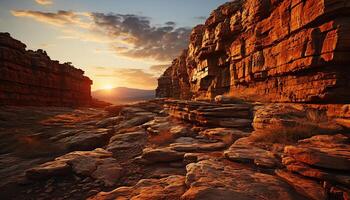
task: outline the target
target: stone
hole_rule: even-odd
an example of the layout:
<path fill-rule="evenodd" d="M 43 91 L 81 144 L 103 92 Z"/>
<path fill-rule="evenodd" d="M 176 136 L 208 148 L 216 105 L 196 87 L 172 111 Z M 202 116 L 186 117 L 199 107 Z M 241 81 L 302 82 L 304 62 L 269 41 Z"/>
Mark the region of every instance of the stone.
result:
<path fill-rule="evenodd" d="M 119 180 L 119 179 L 123 174 L 123 169 L 116 160 L 112 158 L 110 158 L 102 160 L 96 168 L 96 169 L 91 175 L 91 177 L 97 180 L 99 180 L 103 182 L 105 187 L 111 187 L 115 185 Z"/>
<path fill-rule="evenodd" d="M 145 144 L 147 137 L 146 133 L 143 129 L 142 131 L 140 131 L 124 133 L 119 134 L 112 137 L 111 138 L 108 145 L 107 146 L 107 150 L 114 153 L 112 154 L 115 156 L 121 156 L 126 152 L 130 153 L 132 157 L 140 155 L 142 152 L 143 147 Z"/>
<path fill-rule="evenodd" d="M 71 169 L 70 164 L 69 166 L 66 162 L 58 161 L 51 161 L 53 162 L 48 162 L 41 165 L 37 167 L 35 167 L 26 171 L 26 176 L 27 178 L 36 180 L 41 179 L 48 179 L 54 176 L 59 176 L 66 175 L 70 173 Z"/>
<path fill-rule="evenodd" d="M 118 125 L 114 126 L 114 129 L 118 131 L 118 130 L 125 129 L 133 127 L 142 125 L 151 120 L 154 118 L 153 114 L 151 115 L 145 115 L 133 117 L 130 119 L 120 122 Z"/>
<path fill-rule="evenodd" d="M 300 162 L 313 166 L 337 170 L 350 170 L 350 147 L 349 143 L 345 143 L 349 139 L 341 135 L 332 135 L 334 136 L 326 135 L 322 136 L 315 136 L 308 139 L 303 140 L 299 141 L 296 146 L 286 146 L 284 150 L 285 155 L 289 156 Z"/>
<path fill-rule="evenodd" d="M 236 162 L 249 163 L 254 164 L 261 167 L 272 168 L 274 168 L 278 166 L 278 162 L 276 158 L 272 152 L 256 147 L 243 145 L 233 144 L 229 149 L 224 152 L 225 157 L 230 160 Z"/>
<path fill-rule="evenodd" d="M 51 60 L 44 50 L 39 49 L 38 51 L 26 50 L 26 45 L 19 41 L 13 38 L 7 33 L 0 33 L 0 60 L 1 64 L 0 75 L 0 102 L 1 105 L 34 106 L 85 106 L 90 106 L 92 102 L 91 91 L 92 80 L 85 76 L 83 71 L 74 67 L 69 63 L 62 64 L 55 60 Z"/>
<path fill-rule="evenodd" d="M 167 100 L 165 106 L 169 111 L 168 111 L 171 116 L 187 121 L 204 126 L 215 127 L 236 128 L 244 130 L 248 130 L 251 128 L 252 118 L 252 106 L 248 104 L 225 104 L 221 105 L 213 103 L 206 102 L 192 101 L 185 101 Z"/>
<path fill-rule="evenodd" d="M 104 119 L 96 123 L 96 126 L 99 128 L 107 128 L 105 127 L 116 125 L 116 124 L 124 119 L 122 116 L 118 116 L 116 117 L 112 117 Z"/>
<path fill-rule="evenodd" d="M 311 131 L 315 134 L 336 133 L 342 130 L 341 126 L 337 125 L 336 121 L 329 117 L 325 111 L 325 108 L 313 108 L 306 105 L 300 104 L 282 104 L 274 103 L 272 104 L 267 104 L 255 107 L 255 113 L 253 121 L 253 126 L 255 130 L 266 130 L 274 128 L 274 129 L 283 130 L 293 129 L 294 128 L 300 131 L 307 132 Z M 312 134 L 310 133 L 304 133 L 307 134 Z"/>
<path fill-rule="evenodd" d="M 70 150 L 72 151 L 79 150 L 87 150 L 85 151 L 96 149 L 94 148 L 99 148 L 107 144 L 109 140 L 112 135 L 108 129 L 91 129 L 93 130 L 88 130 L 79 132 L 74 135 L 73 136 L 64 138 L 58 141 L 59 142 L 64 145 Z"/>
<path fill-rule="evenodd" d="M 77 151 L 69 153 L 59 157 L 52 161 L 45 163 L 33 168 L 26 171 L 26 176 L 30 179 L 49 179 L 54 176 L 60 176 L 69 174 L 74 172 L 82 175 L 89 176 L 96 168 L 100 160 L 112 157 L 112 153 L 102 149 L 96 149 L 93 151 Z"/>
<path fill-rule="evenodd" d="M 165 147 L 166 148 L 157 148 L 155 149 L 151 148 L 147 148 L 143 149 L 143 152 L 141 157 L 151 163 L 167 162 L 178 161 L 182 161 L 183 159 L 184 153 L 175 151 L 169 148 Z"/>
<path fill-rule="evenodd" d="M 282 170 L 276 170 L 275 173 L 281 178 L 287 182 L 294 187 L 297 191 L 310 199 L 315 200 L 326 200 L 327 198 L 327 194 L 326 194 L 324 189 L 320 184 L 316 182 L 299 176 Z"/>
<path fill-rule="evenodd" d="M 198 199 L 216 199 L 229 200 L 233 198 L 246 200 L 265 199 L 307 199 L 296 193 L 290 186 L 274 176 L 253 171 L 240 166 L 231 165 L 219 160 L 212 159 L 208 160 L 203 160 L 196 163 L 187 164 L 186 185 L 190 188 L 182 195 L 181 199 L 187 200 Z"/>
<path fill-rule="evenodd" d="M 186 143 L 188 142 L 182 143 L 173 143 L 168 146 L 173 150 L 180 152 L 200 152 L 213 151 L 220 150 L 224 149 L 227 145 L 225 143 L 221 142 L 215 142 L 207 143 L 196 141 L 193 142 L 195 143 Z"/>
<path fill-rule="evenodd" d="M 174 199 L 179 199 L 182 194 L 184 193 L 185 189 L 185 176 L 176 175 L 171 176 L 159 179 L 144 179 L 140 180 L 137 184 L 131 187 L 120 187 L 110 192 L 100 192 L 95 196 L 88 199 L 90 200 L 97 200 L 128 199 L 138 199 L 153 200 Z"/>
<path fill-rule="evenodd" d="M 292 172 L 297 173 L 305 177 L 313 178 L 314 179 L 328 181 L 334 183 L 338 183 L 343 185 L 350 186 L 350 177 L 346 172 L 340 171 L 336 171 L 332 170 L 328 171 L 325 169 L 313 168 L 313 167 L 303 163 L 299 162 L 298 162 L 294 159 L 289 157 L 285 157 L 284 159 L 283 157 L 283 164 L 286 166 L 287 170 Z M 288 159 L 292 159 L 292 161 L 285 161 Z"/>
<path fill-rule="evenodd" d="M 200 132 L 199 135 L 202 135 L 207 137 L 211 139 L 216 139 L 221 141 L 225 143 L 230 145 L 231 144 L 240 138 L 249 136 L 250 134 L 251 133 L 244 132 L 239 130 L 227 128 L 215 128 L 211 129 L 207 129 L 203 131 Z"/>
<path fill-rule="evenodd" d="M 338 103 L 350 103 L 350 94 L 348 88 L 349 70 L 341 66 L 349 65 L 350 61 L 348 57 L 350 44 L 348 40 L 348 35 L 350 24 L 348 19 L 344 19 L 343 14 L 349 7 L 347 0 L 340 0 L 334 3 L 330 3 L 326 0 L 311 0 L 303 3 L 293 0 L 266 1 L 250 0 L 243 1 L 239 0 L 223 4 L 213 11 L 210 16 L 203 25 L 196 26 L 192 31 L 188 47 L 172 63 L 158 80 L 158 86 L 155 96 L 187 100 L 212 100 L 216 97 L 223 99 L 227 96 L 236 99 L 265 102 Z M 335 16 L 330 19 L 326 16 Z"/>

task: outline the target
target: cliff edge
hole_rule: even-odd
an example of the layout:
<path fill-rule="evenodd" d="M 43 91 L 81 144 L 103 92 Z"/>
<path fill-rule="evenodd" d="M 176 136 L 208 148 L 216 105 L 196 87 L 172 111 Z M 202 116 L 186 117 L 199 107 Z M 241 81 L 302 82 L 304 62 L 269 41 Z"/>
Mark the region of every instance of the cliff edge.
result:
<path fill-rule="evenodd" d="M 349 66 L 350 62 L 350 40 L 349 36 L 350 28 L 350 2 L 343 0 L 334 1 L 330 0 L 236 0 L 225 4 L 214 10 L 204 24 L 196 26 L 192 32 L 189 47 L 177 58 L 158 80 L 157 97 L 167 97 L 183 99 L 212 99 L 217 95 L 226 94 L 231 96 L 253 101 L 272 102 L 345 103 L 350 102 L 349 82 L 350 74 Z"/>
<path fill-rule="evenodd" d="M 33 106 L 83 106 L 90 105 L 91 101 L 91 88 L 92 82 L 88 77 L 84 76 L 84 71 L 74 67 L 69 63 L 60 64 L 58 61 L 51 60 L 44 50 L 39 49 L 38 51 L 26 50 L 26 45 L 19 41 L 13 38 L 7 33 L 0 33 L 0 105 Z"/>

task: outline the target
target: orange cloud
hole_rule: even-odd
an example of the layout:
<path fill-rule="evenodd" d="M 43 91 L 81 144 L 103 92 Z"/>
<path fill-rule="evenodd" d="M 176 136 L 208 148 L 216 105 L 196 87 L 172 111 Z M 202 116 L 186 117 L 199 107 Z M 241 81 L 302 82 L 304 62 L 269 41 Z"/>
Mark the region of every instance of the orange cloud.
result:
<path fill-rule="evenodd" d="M 49 5 L 53 4 L 52 0 L 35 0 L 36 2 L 37 3 L 41 5 Z"/>
<path fill-rule="evenodd" d="M 12 14 L 17 17 L 24 17 L 31 18 L 37 21 L 60 27 L 65 27 L 61 30 L 66 34 L 60 38 L 71 39 L 78 39 L 84 41 L 99 42 L 110 43 L 110 47 L 116 54 L 130 58 L 143 59 L 148 58 L 152 60 L 163 61 L 169 61 L 178 56 L 179 52 L 187 47 L 191 29 L 187 27 L 176 27 L 176 23 L 171 21 L 159 26 L 153 26 L 149 18 L 131 14 L 111 14 L 98 13 L 65 11 L 51 12 L 46 12 L 26 10 L 13 10 Z"/>

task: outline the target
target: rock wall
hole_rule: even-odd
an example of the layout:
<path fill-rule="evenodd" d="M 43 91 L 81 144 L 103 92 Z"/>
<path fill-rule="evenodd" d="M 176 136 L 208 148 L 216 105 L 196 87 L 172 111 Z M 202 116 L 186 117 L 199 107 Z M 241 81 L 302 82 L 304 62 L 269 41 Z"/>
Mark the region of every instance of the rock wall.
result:
<path fill-rule="evenodd" d="M 178 74 L 169 73 L 169 68 L 159 80 L 158 97 L 185 97 L 189 99 L 211 99 L 217 95 L 224 94 L 248 100 L 270 102 L 286 102 L 345 103 L 350 102 L 349 82 L 350 76 L 350 2 L 346 0 L 236 0 L 225 4 L 213 11 L 205 23 L 194 28 L 191 35 L 189 47 L 184 54 L 175 60 L 170 71 L 187 71 L 182 77 L 188 76 L 188 83 L 185 78 L 180 80 L 181 85 L 189 85 L 190 90 L 180 90 L 180 95 L 170 92 L 178 82 L 167 81 L 165 85 L 162 79 L 173 80 L 178 78 Z"/>
<path fill-rule="evenodd" d="M 50 60 L 45 51 L 41 50 L 33 51 L 25 49 L 26 45 L 17 40 L 13 39 L 8 33 L 0 33 L 0 105 L 19 105 L 42 106 L 80 106 L 89 105 L 91 101 L 91 93 L 90 93 L 92 81 L 87 77 L 83 75 L 84 71 L 75 68 L 68 63 L 61 64 L 57 61 Z"/>

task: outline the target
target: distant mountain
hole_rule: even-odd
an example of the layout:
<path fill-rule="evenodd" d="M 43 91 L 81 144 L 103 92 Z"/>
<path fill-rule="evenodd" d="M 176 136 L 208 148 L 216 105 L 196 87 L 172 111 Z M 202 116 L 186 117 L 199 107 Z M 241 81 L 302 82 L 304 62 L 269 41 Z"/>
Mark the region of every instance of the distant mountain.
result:
<path fill-rule="evenodd" d="M 130 88 L 122 87 L 116 87 L 118 88 L 109 89 L 105 89 L 94 91 L 92 93 L 92 97 L 97 99 L 115 104 L 120 104 L 136 102 L 138 101 L 147 100 L 155 98 L 155 91 L 153 90 L 146 90 Z"/>

